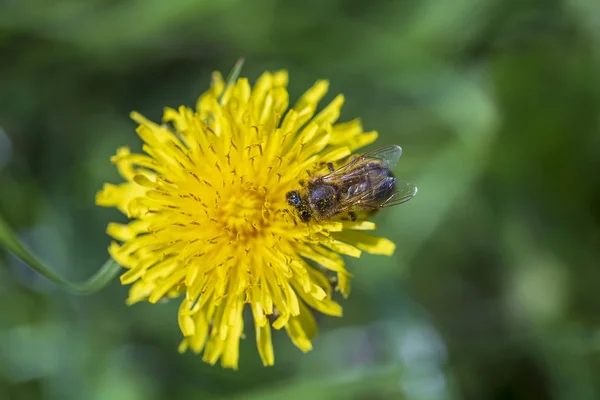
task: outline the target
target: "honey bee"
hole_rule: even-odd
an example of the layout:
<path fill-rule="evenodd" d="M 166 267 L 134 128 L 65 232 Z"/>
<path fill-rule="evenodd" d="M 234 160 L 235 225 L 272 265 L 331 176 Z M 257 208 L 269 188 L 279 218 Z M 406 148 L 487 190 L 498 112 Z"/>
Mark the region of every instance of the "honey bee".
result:
<path fill-rule="evenodd" d="M 395 178 L 391 170 L 397 163 L 402 153 L 402 147 L 395 145 L 389 145 L 369 152 L 352 159 L 346 164 L 336 170 L 331 162 L 326 164 L 330 172 L 325 175 L 312 177 L 301 189 L 289 191 L 286 195 L 287 203 L 295 208 L 301 221 L 307 222 L 313 219 L 320 221 L 331 219 L 346 212 L 352 221 L 356 220 L 356 212 L 363 212 L 373 213 L 382 208 L 400 204 L 410 200 L 417 192 L 417 187 L 412 184 Z"/>

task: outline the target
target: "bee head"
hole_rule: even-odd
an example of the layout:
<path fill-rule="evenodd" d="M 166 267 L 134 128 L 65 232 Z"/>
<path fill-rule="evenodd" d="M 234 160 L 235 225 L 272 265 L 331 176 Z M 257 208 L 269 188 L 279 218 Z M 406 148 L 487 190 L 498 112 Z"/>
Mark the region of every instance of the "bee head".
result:
<path fill-rule="evenodd" d="M 302 202 L 299 192 L 295 190 L 291 191 L 286 194 L 286 198 L 288 202 L 288 204 L 292 206 L 297 207 L 301 206 Z"/>
<path fill-rule="evenodd" d="M 307 198 L 303 199 L 299 192 L 299 191 L 294 190 L 287 193 L 286 197 L 288 204 L 294 207 L 298 212 L 299 219 L 303 222 L 307 222 L 312 218 L 312 213 L 309 208 L 306 199 Z"/>
<path fill-rule="evenodd" d="M 309 199 L 309 204 L 312 210 L 314 210 L 321 218 L 335 213 L 336 208 L 338 203 L 335 189 L 332 185 L 322 184 L 314 185 L 310 190 Z"/>

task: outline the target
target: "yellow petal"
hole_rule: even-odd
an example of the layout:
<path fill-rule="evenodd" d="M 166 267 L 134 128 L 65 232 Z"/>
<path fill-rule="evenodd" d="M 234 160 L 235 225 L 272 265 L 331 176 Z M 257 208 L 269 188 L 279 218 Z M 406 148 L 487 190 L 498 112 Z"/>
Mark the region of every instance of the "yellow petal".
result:
<path fill-rule="evenodd" d="M 194 321 L 192 317 L 188 315 L 183 315 L 179 314 L 178 320 L 179 326 L 181 331 L 184 336 L 193 336 L 195 333 L 195 325 Z"/>
<path fill-rule="evenodd" d="M 180 354 L 186 352 L 188 348 L 188 342 L 187 338 L 184 338 L 180 343 L 180 344 L 178 347 L 178 351 Z"/>
<path fill-rule="evenodd" d="M 239 306 L 237 309 L 235 317 L 233 319 L 231 327 L 224 345 L 224 350 L 221 359 L 221 366 L 238 370 L 239 350 L 239 343 L 243 330 L 244 325 L 242 315 L 243 307 Z"/>
<path fill-rule="evenodd" d="M 311 312 L 302 304 L 299 316 L 291 318 L 286 326 L 286 330 L 293 343 L 301 350 L 305 352 L 312 350 L 312 346 L 311 339 L 317 334 L 317 326 L 314 318 Z"/>
<path fill-rule="evenodd" d="M 328 124 L 333 124 L 339 117 L 341 109 L 344 103 L 344 95 L 337 95 L 333 101 L 329 104 L 318 114 L 314 117 L 313 121 L 320 125 L 325 123 Z"/>
<path fill-rule="evenodd" d="M 126 305 L 131 305 L 143 300 L 147 299 L 155 288 L 155 284 L 139 280 L 131 286 L 129 291 L 129 295 L 126 301 Z"/>
<path fill-rule="evenodd" d="M 338 253 L 358 258 L 361 254 L 360 250 L 352 245 L 338 240 L 330 239 L 323 242 L 325 246 Z M 343 231 L 338 234 L 345 234 Z M 336 235 L 335 231 L 332 235 Z"/>
<path fill-rule="evenodd" d="M 389 256 L 393 254 L 395 250 L 395 244 L 388 239 L 374 236 L 362 232 L 354 231 L 344 231 L 340 232 L 332 233 L 333 236 L 340 240 L 353 245 L 360 249 L 372 254 L 387 255 Z"/>
<path fill-rule="evenodd" d="M 304 246 L 298 250 L 299 254 L 304 257 L 308 259 L 312 260 L 316 262 L 325 268 L 334 271 L 345 271 L 343 259 L 338 255 L 332 252 L 328 252 L 327 250 L 323 251 L 316 247 L 312 247 Z"/>
<path fill-rule="evenodd" d="M 147 232 L 148 228 L 148 221 L 140 220 L 136 220 L 126 225 L 117 223 L 109 223 L 106 230 L 108 234 L 112 237 L 117 240 L 124 241 L 130 240 L 134 238 L 141 233 Z"/>
<path fill-rule="evenodd" d="M 188 337 L 188 344 L 192 351 L 196 353 L 200 353 L 203 349 L 205 345 L 208 334 L 209 325 L 208 321 L 212 315 L 207 315 L 207 310 L 200 310 L 194 317 L 195 321 L 195 325 L 194 334 Z"/>
<path fill-rule="evenodd" d="M 327 298 L 318 299 L 313 296 L 302 291 L 301 288 L 297 288 L 298 293 L 306 304 L 312 308 L 325 314 L 333 316 L 342 316 L 342 307 L 337 303 Z"/>
<path fill-rule="evenodd" d="M 97 193 L 95 201 L 97 205 L 107 207 L 117 207 L 120 211 L 130 217 L 129 209 L 130 203 L 135 199 L 144 196 L 147 190 L 147 189 L 140 186 L 134 183 L 124 183 L 119 185 L 105 184 L 102 190 Z"/>
<path fill-rule="evenodd" d="M 273 73 L 273 83 L 274 87 L 283 88 L 287 87 L 289 78 L 287 70 L 280 70 Z"/>
<path fill-rule="evenodd" d="M 376 229 L 376 225 L 372 222 L 368 221 L 343 221 L 342 223 L 343 229 L 350 230 L 372 230 Z"/>
<path fill-rule="evenodd" d="M 158 284 L 149 298 L 149 302 L 155 303 L 162 299 L 169 290 L 182 281 L 185 276 L 185 270 L 182 269 L 177 271 L 166 279 Z"/>
<path fill-rule="evenodd" d="M 256 334 L 256 340 L 258 351 L 264 366 L 270 366 L 274 365 L 274 353 L 273 346 L 271 338 L 271 328 L 269 324 L 266 324 L 262 326 L 257 325 L 255 326 Z"/>

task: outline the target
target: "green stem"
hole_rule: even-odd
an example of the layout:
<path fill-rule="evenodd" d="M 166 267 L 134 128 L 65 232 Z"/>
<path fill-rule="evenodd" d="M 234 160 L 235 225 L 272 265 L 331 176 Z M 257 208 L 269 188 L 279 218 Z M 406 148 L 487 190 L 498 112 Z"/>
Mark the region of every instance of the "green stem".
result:
<path fill-rule="evenodd" d="M 223 91 L 218 100 L 219 104 L 223 105 L 222 104 L 223 97 L 227 89 L 228 88 L 235 84 L 241 72 L 245 59 L 243 57 L 239 59 L 238 60 L 234 66 L 227 79 L 227 82 L 225 87 Z"/>
<path fill-rule="evenodd" d="M 54 283 L 71 292 L 77 294 L 89 294 L 98 291 L 108 284 L 120 271 L 121 267 L 111 258 L 107 260 L 98 272 L 84 282 L 72 282 L 65 279 L 59 275 L 41 261 L 35 256 L 19 241 L 11 228 L 0 214 L 0 246 L 4 247 L 10 251 L 30 267 Z"/>

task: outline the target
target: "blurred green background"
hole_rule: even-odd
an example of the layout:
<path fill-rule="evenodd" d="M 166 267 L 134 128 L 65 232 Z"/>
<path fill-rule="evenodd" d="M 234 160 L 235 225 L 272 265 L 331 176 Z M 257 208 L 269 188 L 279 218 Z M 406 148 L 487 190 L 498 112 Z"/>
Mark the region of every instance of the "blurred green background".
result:
<path fill-rule="evenodd" d="M 407 204 L 386 210 L 376 217 L 381 233 L 399 244 L 394 257 L 367 256 L 347 261 L 355 278 L 343 319 L 323 318 L 313 352 L 302 356 L 282 331 L 275 334 L 276 367 L 263 369 L 251 335 L 242 342 L 239 372 L 205 365 L 199 356 L 178 354 L 177 300 L 163 305 L 124 305 L 127 289 L 116 280 L 98 294 L 78 297 L 56 288 L 7 253 L 0 254 L 0 399 L 120 400 L 197 399 L 409 399 L 600 399 L 600 3 L 596 0 L 406 0 L 400 1 L 172 0 L 87 0 L 2 0 L 0 6 L 0 209 L 27 243 L 60 273 L 73 279 L 87 279 L 107 257 L 106 223 L 123 219 L 116 211 L 95 207 L 93 197 L 104 181 L 120 181 L 108 159 L 121 144 L 141 148 L 127 113 L 134 109 L 157 121 L 164 106 L 192 105 L 208 86 L 211 70 L 229 71 L 239 56 L 247 57 L 242 75 L 254 81 L 264 69 L 289 69 L 292 102 L 319 77 L 332 80 L 328 100 L 341 91 L 347 98 L 341 120 L 361 116 L 366 130 L 379 130 L 380 144 L 397 143 L 405 150 L 396 174 L 419 185 L 419 194 Z"/>

